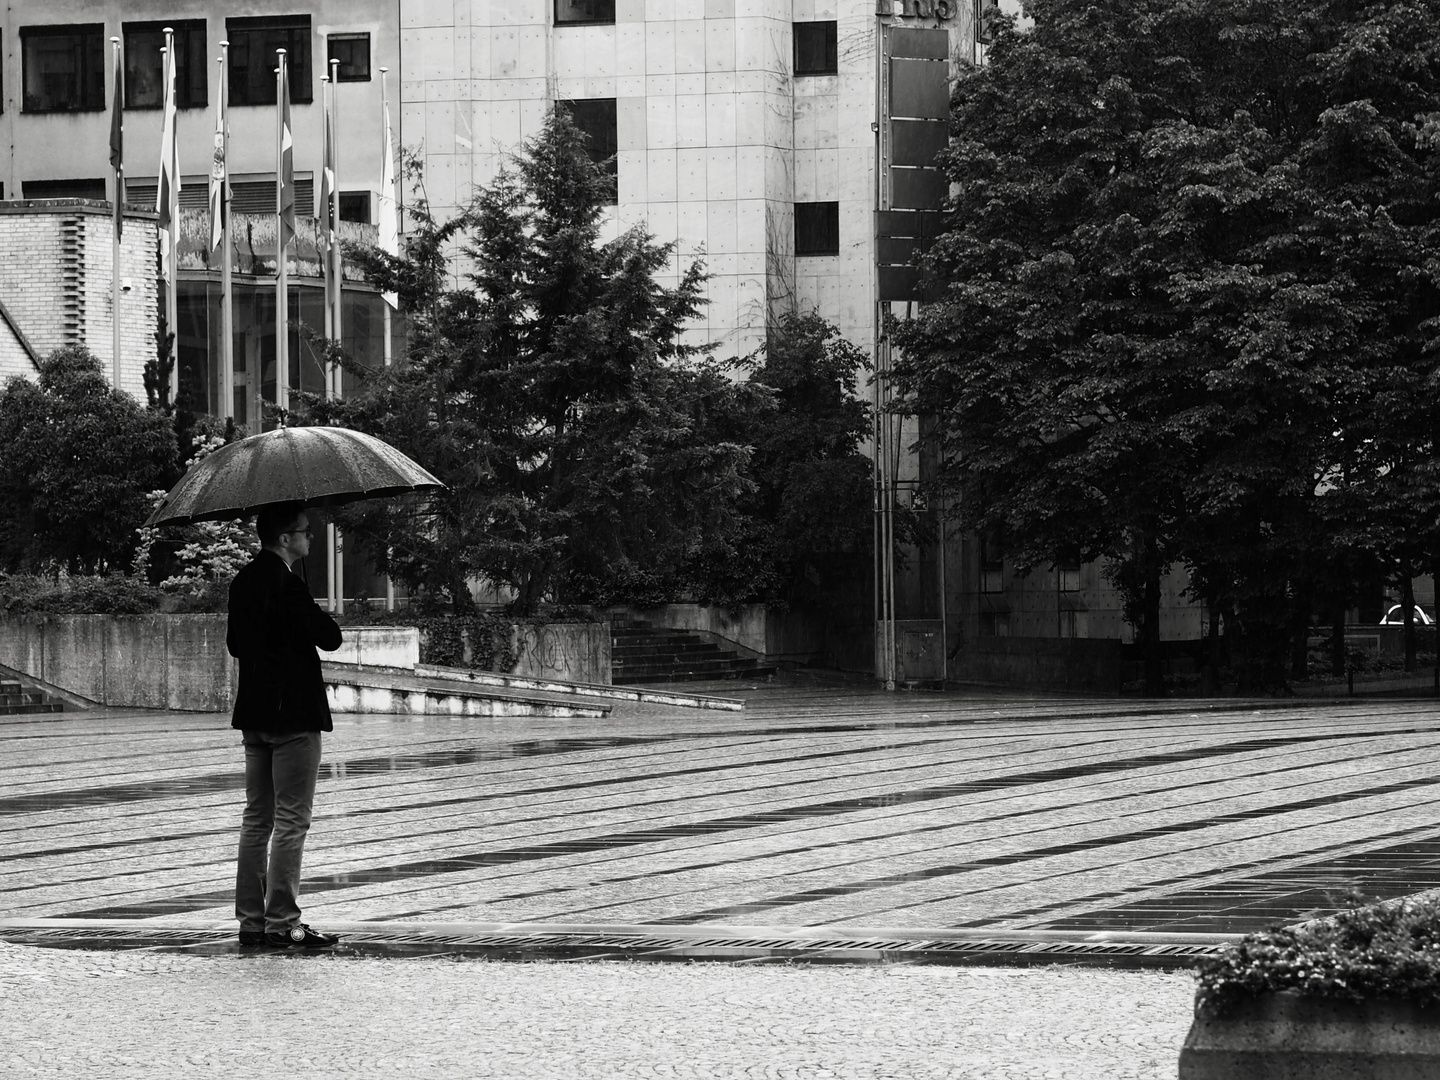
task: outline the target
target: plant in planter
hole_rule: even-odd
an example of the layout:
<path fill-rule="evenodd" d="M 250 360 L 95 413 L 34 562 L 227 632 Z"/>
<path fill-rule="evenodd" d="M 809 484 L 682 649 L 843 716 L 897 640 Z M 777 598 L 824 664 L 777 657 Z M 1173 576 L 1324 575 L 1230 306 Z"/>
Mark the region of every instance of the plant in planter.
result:
<path fill-rule="evenodd" d="M 1195 1019 L 1180 1056 L 1180 1080 L 1303 1078 L 1307 1080 L 1440 1077 L 1440 896 L 1351 908 L 1331 918 L 1251 935 L 1200 968 Z"/>

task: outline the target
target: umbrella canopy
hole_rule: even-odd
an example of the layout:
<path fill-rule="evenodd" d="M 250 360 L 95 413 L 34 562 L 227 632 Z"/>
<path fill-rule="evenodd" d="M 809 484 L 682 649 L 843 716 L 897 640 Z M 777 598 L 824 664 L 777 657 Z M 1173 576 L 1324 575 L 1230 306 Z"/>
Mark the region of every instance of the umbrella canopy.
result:
<path fill-rule="evenodd" d="M 336 427 L 279 428 L 220 448 L 190 468 L 146 521 L 147 526 L 248 517 L 270 502 L 297 501 L 310 505 L 334 505 L 353 501 L 444 488 L 443 483 L 404 454 L 371 435 Z"/>

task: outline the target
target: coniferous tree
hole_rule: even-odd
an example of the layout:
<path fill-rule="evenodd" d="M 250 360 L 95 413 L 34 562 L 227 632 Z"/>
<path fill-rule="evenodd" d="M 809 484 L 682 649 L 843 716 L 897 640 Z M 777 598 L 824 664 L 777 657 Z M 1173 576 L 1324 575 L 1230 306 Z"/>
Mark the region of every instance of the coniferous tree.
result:
<path fill-rule="evenodd" d="M 703 267 L 697 261 L 681 267 L 674 286 L 660 283 L 676 262 L 675 244 L 658 244 L 639 226 L 605 241 L 601 235 L 609 181 L 587 154 L 582 135 L 560 110 L 463 212 L 446 222 L 436 220 L 423 200 L 414 203 L 408 254 L 398 260 L 370 250 L 355 253 L 375 282 L 398 292 L 412 323 L 406 362 L 384 371 L 363 373 L 363 390 L 349 402 L 308 401 L 309 414 L 379 434 L 432 470 L 448 487 L 421 521 L 403 504 L 346 511 L 345 526 L 378 554 L 379 566 L 433 597 L 468 607 L 467 580 L 483 579 L 514 590 L 517 610 L 532 611 L 538 603 L 642 599 L 674 588 L 694 559 L 730 559 L 737 498 L 748 488 L 746 447 L 716 437 L 706 411 L 729 408 L 734 389 L 682 331 L 702 306 Z M 467 267 L 458 285 L 449 278 L 455 247 L 463 249 Z"/>

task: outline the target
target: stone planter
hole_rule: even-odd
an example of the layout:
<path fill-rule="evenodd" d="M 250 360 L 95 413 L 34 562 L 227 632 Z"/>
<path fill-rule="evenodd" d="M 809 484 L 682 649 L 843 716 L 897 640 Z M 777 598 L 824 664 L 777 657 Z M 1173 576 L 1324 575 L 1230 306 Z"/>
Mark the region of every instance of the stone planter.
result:
<path fill-rule="evenodd" d="M 1196 1016 L 1183 1046 L 1179 1062 L 1179 1080 L 1432 1080 L 1440 1077 L 1440 1008 L 1422 1008 L 1403 1000 L 1343 1001 L 1282 992 L 1269 994 L 1240 1003 L 1221 1017 Z"/>

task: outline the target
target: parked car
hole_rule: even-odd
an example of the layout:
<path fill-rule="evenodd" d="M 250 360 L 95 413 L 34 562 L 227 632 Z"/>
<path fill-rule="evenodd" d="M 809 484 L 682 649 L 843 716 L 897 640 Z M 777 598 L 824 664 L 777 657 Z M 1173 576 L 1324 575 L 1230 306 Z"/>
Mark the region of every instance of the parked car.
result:
<path fill-rule="evenodd" d="M 1394 604 L 1389 609 L 1379 625 L 1387 625 L 1392 626 L 1403 625 L 1403 604 Z M 1420 605 L 1414 605 L 1414 621 L 1416 625 L 1425 626 L 1434 625 L 1434 620 L 1424 610 Z"/>

